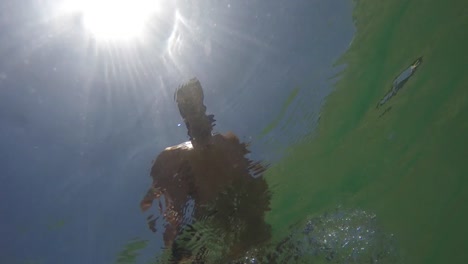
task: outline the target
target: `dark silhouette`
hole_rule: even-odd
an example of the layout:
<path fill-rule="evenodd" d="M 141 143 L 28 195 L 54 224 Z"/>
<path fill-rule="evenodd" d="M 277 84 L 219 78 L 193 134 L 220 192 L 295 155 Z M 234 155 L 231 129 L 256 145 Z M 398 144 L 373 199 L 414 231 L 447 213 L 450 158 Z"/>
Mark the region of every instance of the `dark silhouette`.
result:
<path fill-rule="evenodd" d="M 213 115 L 207 115 L 202 87 L 197 79 L 193 79 L 176 90 L 175 98 L 181 115 L 187 128 L 190 141 L 167 148 L 157 157 L 151 169 L 152 185 L 141 202 L 141 208 L 144 212 L 151 207 L 155 199 L 159 199 L 159 211 L 167 222 L 163 236 L 166 248 L 171 250 L 171 263 L 178 263 L 183 260 L 189 260 L 193 263 L 205 263 L 204 258 L 212 248 L 202 243 L 203 239 L 196 238 L 203 233 L 196 229 L 196 222 L 206 222 L 215 230 L 217 238 L 230 237 L 222 243 L 223 263 L 238 258 L 249 249 L 270 239 L 270 226 L 264 222 L 265 212 L 269 210 L 270 195 L 267 183 L 261 175 L 267 168 L 259 162 L 253 162 L 244 156 L 249 152 L 246 144 L 240 142 L 238 138 L 232 133 L 212 135 L 212 129 L 215 121 Z M 151 231 L 156 232 L 156 220 L 151 215 L 148 220 Z M 187 206 L 191 201 L 194 205 L 191 215 L 187 216 Z M 186 241 L 197 241 L 197 250 Z M 164 203 L 160 200 L 164 197 Z"/>

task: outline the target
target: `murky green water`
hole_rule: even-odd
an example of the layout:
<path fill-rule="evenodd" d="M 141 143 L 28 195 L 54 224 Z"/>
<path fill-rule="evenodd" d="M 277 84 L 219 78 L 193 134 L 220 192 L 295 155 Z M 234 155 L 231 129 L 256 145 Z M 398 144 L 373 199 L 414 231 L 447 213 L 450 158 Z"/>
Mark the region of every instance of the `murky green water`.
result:
<path fill-rule="evenodd" d="M 348 66 L 341 75 L 335 92 L 330 95 L 324 107 L 316 134 L 291 147 L 288 156 L 270 169 L 266 176 L 274 192 L 271 211 L 267 220 L 272 224 L 277 240 L 289 233 L 288 226 L 338 207 L 359 209 L 374 212 L 383 232 L 394 235 L 402 263 L 468 263 L 468 257 L 465 253 L 468 215 L 465 204 L 468 199 L 468 193 L 465 189 L 468 185 L 468 120 L 468 83 L 467 50 L 468 6 L 465 1 L 421 1 L 380 1 L 356 0 L 354 14 L 357 32 L 352 44 L 339 62 Z M 381 108 L 374 107 L 391 87 L 394 79 L 421 55 L 424 61 L 402 89 Z"/>

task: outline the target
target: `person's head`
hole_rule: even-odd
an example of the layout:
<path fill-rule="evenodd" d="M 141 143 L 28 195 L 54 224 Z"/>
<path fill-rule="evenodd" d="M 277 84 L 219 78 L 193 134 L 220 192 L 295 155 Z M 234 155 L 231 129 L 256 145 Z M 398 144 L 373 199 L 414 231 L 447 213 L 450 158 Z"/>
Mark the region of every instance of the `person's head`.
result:
<path fill-rule="evenodd" d="M 214 122 L 213 115 L 206 115 L 206 108 L 203 102 L 204 98 L 203 90 L 199 81 L 195 78 L 178 88 L 175 95 L 175 98 L 181 115 L 184 120 L 188 130 L 188 134 L 194 146 L 206 145 L 209 140 Z"/>
<path fill-rule="evenodd" d="M 175 99 L 177 103 L 182 118 L 187 119 L 199 117 L 205 114 L 206 108 L 203 103 L 204 97 L 203 90 L 199 81 L 195 77 L 185 84 L 181 85 L 177 90 L 175 95 Z"/>

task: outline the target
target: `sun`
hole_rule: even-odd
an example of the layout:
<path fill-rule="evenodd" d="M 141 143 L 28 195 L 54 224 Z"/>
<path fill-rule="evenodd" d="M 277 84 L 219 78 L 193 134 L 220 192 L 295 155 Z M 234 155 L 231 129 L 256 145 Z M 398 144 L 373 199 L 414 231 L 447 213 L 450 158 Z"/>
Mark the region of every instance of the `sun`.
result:
<path fill-rule="evenodd" d="M 80 12 L 83 18 L 83 24 L 88 31 L 98 40 L 128 40 L 137 38 L 142 36 L 149 20 L 157 9 L 157 0 L 73 0 L 68 3 L 66 8 L 70 11 Z"/>

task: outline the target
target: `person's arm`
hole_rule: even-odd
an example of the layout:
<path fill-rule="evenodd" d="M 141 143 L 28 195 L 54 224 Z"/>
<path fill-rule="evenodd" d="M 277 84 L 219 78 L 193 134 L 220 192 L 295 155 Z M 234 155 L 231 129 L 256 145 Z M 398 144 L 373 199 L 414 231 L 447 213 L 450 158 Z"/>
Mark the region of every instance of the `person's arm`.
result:
<path fill-rule="evenodd" d="M 165 230 L 163 234 L 163 239 L 165 243 L 166 247 L 168 247 L 172 244 L 176 237 L 181 223 L 181 213 L 173 205 L 173 201 L 170 196 L 166 191 L 162 191 L 156 187 L 152 186 L 141 203 L 141 207 L 143 211 L 145 211 L 152 206 L 153 200 L 158 198 L 162 195 L 164 195 L 166 206 L 164 210 L 162 206 L 161 201 L 159 201 L 159 206 L 158 211 L 164 218 L 169 224 L 165 226 Z M 149 218 L 150 219 L 148 223 L 150 229 L 154 232 L 156 232 L 155 224 L 157 220 Z"/>
<path fill-rule="evenodd" d="M 187 151 L 183 144 L 168 148 L 159 155 L 153 165 L 151 172 L 153 182 L 150 188 L 140 204 L 142 211 L 148 210 L 152 205 L 154 199 L 157 199 L 164 194 L 165 205 L 165 209 L 160 202 L 158 211 L 168 223 L 163 236 L 166 246 L 170 246 L 175 238 L 182 221 L 184 211 L 183 210 L 188 198 L 188 194 L 190 190 L 189 182 L 185 179 L 187 175 L 187 164 L 184 160 L 184 152 Z"/>
<path fill-rule="evenodd" d="M 169 158 L 170 154 L 165 150 L 157 157 L 153 164 L 151 171 L 151 176 L 153 179 L 151 186 L 144 197 L 140 203 L 140 207 L 143 212 L 147 211 L 152 205 L 154 200 L 159 198 L 160 196 L 164 194 L 166 187 L 165 185 L 169 183 L 164 179 L 168 179 L 167 171 L 164 167 L 164 161 Z M 159 209 L 162 210 L 162 208 Z"/>

